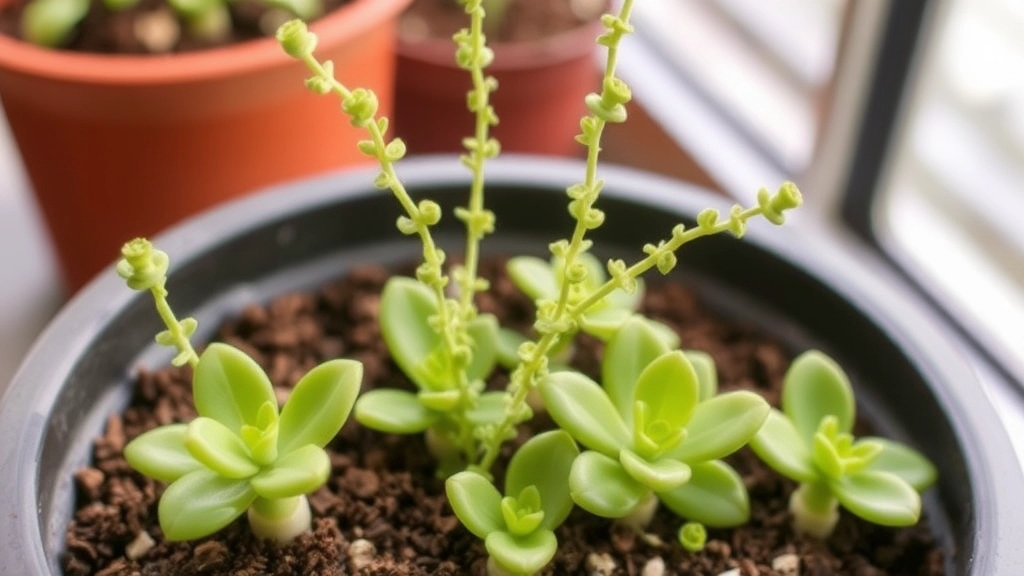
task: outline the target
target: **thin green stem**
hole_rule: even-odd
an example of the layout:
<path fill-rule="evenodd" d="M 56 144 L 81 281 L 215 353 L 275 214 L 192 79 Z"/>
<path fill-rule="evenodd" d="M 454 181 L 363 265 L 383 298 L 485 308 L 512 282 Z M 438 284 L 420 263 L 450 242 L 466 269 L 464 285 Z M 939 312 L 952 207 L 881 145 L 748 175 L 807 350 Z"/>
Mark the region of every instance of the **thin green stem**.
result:
<path fill-rule="evenodd" d="M 174 314 L 167 299 L 168 292 L 165 287 L 166 278 L 149 288 L 153 298 L 155 307 L 171 338 L 171 342 L 179 354 L 177 358 L 181 358 L 194 369 L 198 363 L 198 357 L 190 341 L 188 333 Z"/>

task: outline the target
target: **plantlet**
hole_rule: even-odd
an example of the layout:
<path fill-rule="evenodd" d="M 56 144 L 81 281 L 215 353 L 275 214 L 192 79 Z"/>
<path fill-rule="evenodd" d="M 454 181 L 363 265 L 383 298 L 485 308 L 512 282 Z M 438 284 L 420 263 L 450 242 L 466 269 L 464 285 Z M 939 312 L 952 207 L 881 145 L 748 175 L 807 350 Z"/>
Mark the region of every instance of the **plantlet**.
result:
<path fill-rule="evenodd" d="M 176 320 L 166 300 L 166 272 L 169 258 L 145 240 L 137 239 L 125 245 L 117 269 L 132 289 L 150 291 L 167 329 L 156 337 L 158 343 L 178 350 L 173 364 L 193 367 L 193 396 L 198 417 L 189 423 L 167 425 L 141 434 L 126 446 L 123 453 L 130 465 L 141 473 L 169 484 L 157 508 L 161 527 L 168 540 L 196 539 L 216 532 L 247 511 L 250 527 L 257 536 L 285 542 L 309 529 L 311 516 L 305 495 L 323 485 L 330 472 L 330 462 L 323 447 L 337 434 L 351 410 L 361 382 L 362 365 L 352 360 L 331 360 L 312 369 L 298 381 L 280 411 L 272 384 L 257 363 L 239 350 L 224 344 L 212 344 L 198 357 L 188 340 L 197 327 L 195 319 Z"/>
<path fill-rule="evenodd" d="M 919 520 L 921 504 L 919 493 L 935 482 L 937 471 L 924 456 L 901 444 L 881 438 L 872 437 L 855 440 L 852 430 L 855 419 L 855 404 L 852 389 L 845 374 L 835 362 L 820 352 L 811 351 L 798 357 L 786 373 L 782 397 L 782 411 L 772 410 L 761 430 L 751 442 L 751 446 L 761 459 L 779 473 L 800 483 L 789 502 L 797 530 L 819 538 L 826 538 L 831 534 L 838 520 L 838 505 L 873 523 L 890 526 L 912 525 Z"/>
<path fill-rule="evenodd" d="M 527 575 L 536 573 L 550 561 L 557 549 L 557 540 L 554 531 L 569 514 L 573 506 L 567 480 L 570 466 L 579 452 L 574 440 L 565 431 L 551 431 L 533 437 L 520 447 L 511 459 L 506 473 L 504 498 L 485 476 L 473 471 L 460 472 L 446 479 L 446 493 L 455 514 L 471 533 L 484 540 L 489 556 L 489 574 Z"/>

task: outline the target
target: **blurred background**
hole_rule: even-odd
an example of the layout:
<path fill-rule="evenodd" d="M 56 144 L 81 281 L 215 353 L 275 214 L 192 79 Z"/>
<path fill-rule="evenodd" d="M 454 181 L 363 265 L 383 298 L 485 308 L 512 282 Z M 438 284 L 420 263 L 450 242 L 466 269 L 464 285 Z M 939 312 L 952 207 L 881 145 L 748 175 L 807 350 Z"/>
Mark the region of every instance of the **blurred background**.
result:
<path fill-rule="evenodd" d="M 1024 356 L 1024 95 L 1024 4 L 1018 0 L 874 1 L 830 0 L 644 0 L 636 3 L 636 36 L 625 42 L 621 73 L 633 86 L 635 101 L 632 122 L 608 131 L 607 159 L 693 181 L 739 199 L 750 199 L 761 185 L 793 179 L 801 185 L 809 204 L 796 226 L 838 228 L 852 240 L 875 249 L 905 273 L 977 347 L 977 352 L 1004 374 L 1021 374 L 1019 359 Z M 65 298 L 49 241 L 7 124 L 0 115 L 0 385 L 8 381 L 30 345 Z"/>

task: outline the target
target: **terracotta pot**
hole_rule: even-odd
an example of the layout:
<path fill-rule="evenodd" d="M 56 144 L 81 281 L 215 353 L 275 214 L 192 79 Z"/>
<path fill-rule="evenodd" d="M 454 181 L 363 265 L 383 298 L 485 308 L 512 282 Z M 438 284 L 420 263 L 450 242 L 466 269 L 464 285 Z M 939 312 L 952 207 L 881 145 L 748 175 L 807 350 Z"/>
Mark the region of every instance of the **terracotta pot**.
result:
<path fill-rule="evenodd" d="M 284 55 L 275 40 L 269 38 L 210 50 L 165 57 L 92 55 L 44 49 L 0 35 L 0 98 L 56 249 L 69 289 L 75 290 L 116 257 L 125 238 L 153 234 L 184 217 L 212 205 L 269 184 L 365 161 L 352 144 L 361 135 L 339 114 L 337 101 L 309 93 L 304 87 L 305 67 Z M 337 76 L 354 85 L 370 87 L 378 93 L 383 113 L 391 112 L 397 15 L 410 0 L 357 0 L 322 18 L 311 27 L 320 37 L 318 56 L 334 60 Z"/>
<path fill-rule="evenodd" d="M 775 228 L 753 225 L 741 242 L 723 234 L 688 245 L 680 254 L 680 270 L 672 274 L 692 286 L 713 309 L 778 340 L 793 352 L 817 347 L 835 356 L 855 381 L 860 413 L 884 434 L 922 450 L 940 469 L 939 483 L 924 498 L 927 520 L 945 550 L 946 574 L 961 576 L 1019 576 L 1024 562 L 1024 476 L 1005 429 L 953 335 L 892 271 L 833 234 L 802 235 L 795 227 Z M 82 291 L 60 314 L 36 344 L 0 402 L 0 435 L 7 448 L 0 468 L 0 575 L 58 575 L 65 528 L 74 508 L 73 470 L 87 463 L 94 438 L 100 435 L 107 417 L 127 404 L 136 366 L 165 367 L 173 353 L 154 344 L 153 335 L 162 328 L 149 295 L 130 292 L 111 269 Z M 299 183 L 237 202 L 191 220 L 155 241 L 174 259 L 168 286 L 176 313 L 199 319 L 198 342 L 208 339 L 219 322 L 251 303 L 294 290 L 313 289 L 366 261 L 395 266 L 419 258 L 420 244 L 395 230 L 396 202 L 370 185 L 374 169 Z M 582 162 L 503 157 L 488 167 L 488 205 L 499 217 L 497 232 L 485 242 L 489 253 L 546 253 L 548 242 L 571 226 L 563 188 L 583 174 Z M 608 166 L 601 171 L 606 180 L 601 204 L 609 219 L 594 235 L 601 255 L 635 257 L 642 242 L 652 241 L 682 220 L 689 226 L 703 207 L 728 208 L 721 198 L 685 184 Z M 434 233 L 453 254 L 461 247 L 462 223 L 449 216 L 454 206 L 464 204 L 468 174 L 454 159 L 425 158 L 402 163 L 401 172 L 411 194 L 440 201 L 446 215 Z"/>
<path fill-rule="evenodd" d="M 580 155 L 583 149 L 574 139 L 579 130 L 579 118 L 586 113 L 584 97 L 600 87 L 596 39 L 603 29 L 597 20 L 571 30 L 535 42 L 493 43 L 495 59 L 485 72 L 499 80 L 499 89 L 490 97 L 501 122 L 492 130 L 505 151 L 555 155 Z M 405 40 L 400 34 L 398 46 L 398 73 L 396 81 L 395 133 L 404 139 L 410 151 L 416 153 L 451 152 L 462 151 L 462 140 L 473 133 L 473 119 L 466 106 L 466 93 L 472 85 L 467 72 L 455 66 L 453 42 L 448 38 L 429 38 L 418 41 Z"/>

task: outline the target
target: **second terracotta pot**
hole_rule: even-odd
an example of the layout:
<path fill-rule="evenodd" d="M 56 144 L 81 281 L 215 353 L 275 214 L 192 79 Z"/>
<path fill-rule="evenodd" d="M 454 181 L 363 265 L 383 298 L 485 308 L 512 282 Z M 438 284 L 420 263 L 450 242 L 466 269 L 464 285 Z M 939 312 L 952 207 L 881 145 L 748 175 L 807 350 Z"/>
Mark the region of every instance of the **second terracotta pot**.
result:
<path fill-rule="evenodd" d="M 0 98 L 52 240 L 69 289 L 75 290 L 117 257 L 120 244 L 136 235 L 151 235 L 192 213 L 269 184 L 365 161 L 354 145 L 361 135 L 341 113 L 335 99 L 316 96 L 304 88 L 305 67 L 285 55 L 275 41 L 269 38 L 210 50 L 167 56 L 109 56 L 45 50 L 0 34 Z M 318 58 L 334 60 L 337 77 L 350 85 L 372 88 L 378 94 L 383 115 L 392 110 L 395 41 L 398 15 L 410 0 L 355 0 L 311 25 L 319 37 Z"/>

